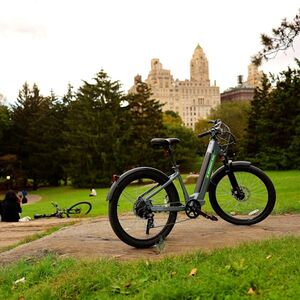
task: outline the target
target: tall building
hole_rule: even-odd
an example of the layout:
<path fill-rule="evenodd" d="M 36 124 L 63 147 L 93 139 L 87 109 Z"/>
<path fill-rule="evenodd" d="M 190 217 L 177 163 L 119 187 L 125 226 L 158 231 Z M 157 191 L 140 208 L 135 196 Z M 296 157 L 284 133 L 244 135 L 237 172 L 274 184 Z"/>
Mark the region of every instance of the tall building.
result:
<path fill-rule="evenodd" d="M 254 95 L 255 88 L 260 86 L 263 74 L 263 72 L 259 70 L 257 66 L 251 63 L 248 67 L 248 74 L 247 81 L 243 82 L 243 76 L 241 75 L 238 76 L 238 82 L 236 87 L 230 88 L 225 91 L 221 94 L 221 101 L 222 103 L 230 101 L 250 101 L 253 99 Z"/>
<path fill-rule="evenodd" d="M 187 127 L 194 128 L 196 122 L 200 119 L 206 118 L 212 108 L 220 104 L 220 94 L 219 87 L 210 85 L 208 61 L 202 48 L 198 44 L 194 51 L 190 64 L 190 80 L 185 80 L 183 81 L 178 79 L 174 80 L 170 70 L 166 70 L 157 58 L 151 60 L 151 69 L 145 82 L 150 87 L 153 94 L 153 98 L 159 100 L 163 105 L 163 111 L 171 110 L 178 113 Z M 139 80 L 141 82 L 141 76 L 137 74 L 134 85 L 129 91 L 129 93 L 135 93 L 137 89 Z"/>
<path fill-rule="evenodd" d="M 5 100 L 6 100 L 4 96 L 0 93 L 0 105 L 4 105 L 5 104 Z"/>
<path fill-rule="evenodd" d="M 252 87 L 254 88 L 261 85 L 261 81 L 263 76 L 263 72 L 258 69 L 258 65 L 257 67 L 256 65 L 252 63 L 248 65 L 248 75 L 247 80 L 245 83 L 246 86 L 248 87 Z"/>

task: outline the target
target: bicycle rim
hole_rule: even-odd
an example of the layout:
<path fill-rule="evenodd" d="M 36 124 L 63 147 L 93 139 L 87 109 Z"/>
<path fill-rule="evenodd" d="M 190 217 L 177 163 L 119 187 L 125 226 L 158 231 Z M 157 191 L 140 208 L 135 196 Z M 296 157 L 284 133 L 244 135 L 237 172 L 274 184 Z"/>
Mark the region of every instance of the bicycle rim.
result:
<path fill-rule="evenodd" d="M 210 193 L 211 203 L 216 212 L 225 220 L 238 225 L 250 225 L 261 221 L 271 213 L 275 203 L 275 192 L 272 184 L 265 174 L 258 169 L 251 166 L 250 168 L 237 168 L 234 170 L 234 174 L 237 180 L 239 186 L 244 196 L 240 200 L 234 195 L 230 181 L 227 175 L 224 172 L 219 178 L 213 193 Z"/>
<path fill-rule="evenodd" d="M 157 175 L 150 172 L 138 172 L 128 177 L 120 184 L 120 188 L 114 198 L 114 199 L 110 205 L 110 217 L 111 223 L 116 234 L 126 243 L 136 247 L 148 247 L 152 245 L 160 239 L 165 237 L 171 230 L 176 219 L 177 213 L 175 212 L 167 212 L 153 213 L 153 219 L 152 221 L 148 218 L 139 216 L 136 211 L 137 200 L 141 197 L 146 200 L 148 194 L 147 191 L 155 192 L 166 180 Z M 174 194 L 173 187 L 169 186 L 160 191 L 155 195 L 151 196 L 150 199 L 152 206 L 162 206 L 164 207 L 172 205 L 170 198 L 178 202 L 178 199 Z M 152 222 L 154 223 L 150 226 L 149 222 Z"/>
<path fill-rule="evenodd" d="M 88 214 L 90 211 L 92 207 L 91 203 L 87 202 L 80 202 L 76 204 L 67 209 L 66 213 L 68 217 L 82 217 Z"/>

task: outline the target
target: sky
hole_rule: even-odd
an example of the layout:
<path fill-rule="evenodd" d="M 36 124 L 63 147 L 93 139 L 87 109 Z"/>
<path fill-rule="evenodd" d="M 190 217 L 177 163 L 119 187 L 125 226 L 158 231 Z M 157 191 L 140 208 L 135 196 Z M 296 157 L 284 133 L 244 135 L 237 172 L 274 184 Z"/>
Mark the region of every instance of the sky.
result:
<path fill-rule="evenodd" d="M 26 80 L 30 85 L 36 83 L 45 97 L 52 91 L 59 96 L 65 95 L 69 83 L 77 89 L 85 81 L 91 82 L 93 77 L 102 69 L 114 80 L 119 80 L 125 93 L 133 84 L 134 75 L 140 74 L 145 80 L 150 70 L 151 59 L 159 58 L 164 68 L 170 70 L 174 78 L 182 80 L 189 79 L 189 66 L 194 50 L 198 43 L 203 49 L 209 62 L 209 70 L 211 85 L 215 81 L 221 92 L 236 85 L 238 75 L 243 75 L 246 81 L 247 68 L 253 55 L 261 49 L 260 33 L 271 33 L 272 28 L 279 26 L 283 17 L 292 20 L 299 10 L 300 6 L 299 0 L 276 1 L 272 0 L 253 0 L 249 1 L 233 0 L 70 0 L 0 0 L 0 93 L 6 97 L 9 104 L 16 101 L 18 92 Z M 294 57 L 300 58 L 300 36 L 296 41 L 293 49 L 280 53 L 277 57 L 262 65 L 262 70 L 276 74 L 290 66 L 295 66 Z"/>

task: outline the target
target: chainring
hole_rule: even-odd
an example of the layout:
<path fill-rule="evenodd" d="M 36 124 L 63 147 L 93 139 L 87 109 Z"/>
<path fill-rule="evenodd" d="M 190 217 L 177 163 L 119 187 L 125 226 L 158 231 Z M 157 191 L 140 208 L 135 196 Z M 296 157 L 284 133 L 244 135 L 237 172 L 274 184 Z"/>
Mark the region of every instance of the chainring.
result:
<path fill-rule="evenodd" d="M 201 210 L 201 205 L 199 201 L 192 199 L 193 200 L 189 200 L 186 204 L 185 209 L 186 214 L 189 218 L 193 219 L 197 218 L 200 214 Z"/>

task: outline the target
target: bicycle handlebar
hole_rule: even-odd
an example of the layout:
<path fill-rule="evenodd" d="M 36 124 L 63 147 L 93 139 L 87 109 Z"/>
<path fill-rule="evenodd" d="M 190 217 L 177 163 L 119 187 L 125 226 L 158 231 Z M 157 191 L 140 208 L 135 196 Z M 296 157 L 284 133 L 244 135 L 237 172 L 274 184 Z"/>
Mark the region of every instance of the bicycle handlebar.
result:
<path fill-rule="evenodd" d="M 205 132 L 198 134 L 199 139 L 200 138 L 210 135 L 213 137 L 216 137 L 217 135 L 221 135 L 225 132 L 230 135 L 233 142 L 234 144 L 236 141 L 236 140 L 234 136 L 230 131 L 229 127 L 223 122 L 219 119 L 215 120 L 209 120 L 208 123 L 214 124 L 211 129 Z M 225 130 L 224 132 L 224 128 L 225 126 Z"/>
<path fill-rule="evenodd" d="M 198 134 L 198 137 L 201 138 L 211 134 L 211 130 Z"/>
<path fill-rule="evenodd" d="M 214 124 L 212 128 L 209 130 L 205 132 L 198 134 L 198 137 L 201 138 L 206 136 L 209 135 L 221 133 L 220 130 L 220 128 L 223 123 L 221 120 L 217 119 L 218 120 L 208 120 L 208 123 Z"/>

